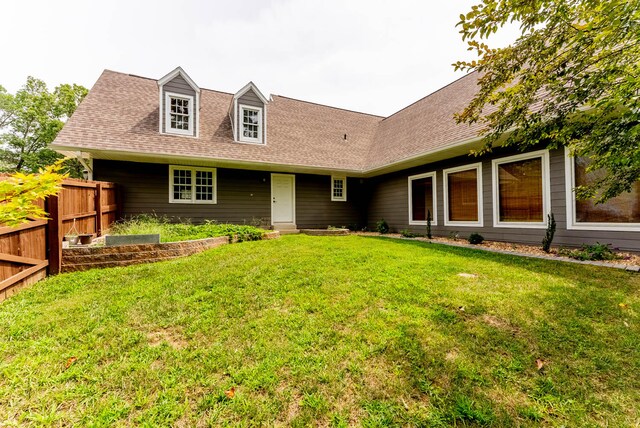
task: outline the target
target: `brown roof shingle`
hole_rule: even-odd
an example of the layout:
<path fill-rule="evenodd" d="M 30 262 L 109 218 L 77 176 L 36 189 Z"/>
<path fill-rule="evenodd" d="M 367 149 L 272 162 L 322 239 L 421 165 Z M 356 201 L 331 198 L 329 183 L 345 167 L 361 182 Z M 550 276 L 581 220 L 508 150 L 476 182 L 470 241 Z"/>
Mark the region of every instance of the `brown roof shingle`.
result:
<path fill-rule="evenodd" d="M 162 134 L 158 132 L 158 88 L 156 80 L 105 70 L 87 96 L 52 144 L 53 149 L 89 151 L 94 150 L 194 157 L 213 160 L 239 161 L 362 172 L 444 147 L 477 136 L 480 127 L 456 124 L 453 118 L 454 113 L 462 110 L 476 92 L 476 79 L 472 73 L 386 118 L 297 100 L 281 96 L 272 96 L 267 112 L 267 145 L 241 144 L 234 142 L 228 111 L 233 94 L 201 89 L 200 133 L 198 138 Z"/>

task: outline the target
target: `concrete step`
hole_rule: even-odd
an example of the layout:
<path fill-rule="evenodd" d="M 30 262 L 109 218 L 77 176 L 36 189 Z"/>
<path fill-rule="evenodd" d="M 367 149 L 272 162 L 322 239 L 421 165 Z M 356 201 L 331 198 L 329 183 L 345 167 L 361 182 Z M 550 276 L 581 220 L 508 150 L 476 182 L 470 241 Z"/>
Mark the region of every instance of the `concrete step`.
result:
<path fill-rule="evenodd" d="M 277 231 L 279 231 L 280 235 L 297 234 L 301 233 L 300 232 L 300 230 L 296 229 L 281 229 Z"/>

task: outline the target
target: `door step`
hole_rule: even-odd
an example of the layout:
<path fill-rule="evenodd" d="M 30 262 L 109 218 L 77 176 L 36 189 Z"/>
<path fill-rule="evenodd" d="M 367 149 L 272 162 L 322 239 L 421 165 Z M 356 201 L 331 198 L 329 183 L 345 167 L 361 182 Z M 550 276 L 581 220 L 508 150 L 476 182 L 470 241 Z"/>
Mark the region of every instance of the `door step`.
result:
<path fill-rule="evenodd" d="M 276 224 L 272 226 L 273 229 L 279 231 L 281 235 L 290 234 L 295 234 L 300 232 L 297 228 L 296 224 L 284 223 L 280 223 L 282 224 Z"/>

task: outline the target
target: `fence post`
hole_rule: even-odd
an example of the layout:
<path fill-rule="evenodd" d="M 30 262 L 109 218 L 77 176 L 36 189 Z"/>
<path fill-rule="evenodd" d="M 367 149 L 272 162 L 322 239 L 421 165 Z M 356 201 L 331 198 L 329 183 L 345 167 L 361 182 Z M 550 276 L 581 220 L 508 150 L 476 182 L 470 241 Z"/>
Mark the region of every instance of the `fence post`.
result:
<path fill-rule="evenodd" d="M 49 274 L 55 274 L 59 273 L 61 269 L 62 249 L 62 216 L 60 210 L 60 198 L 63 196 L 61 191 L 58 196 L 51 196 L 47 198 L 47 211 L 49 214 L 49 218 L 47 226 L 47 236 L 49 255 L 48 253 L 49 264 L 48 268 Z"/>
<path fill-rule="evenodd" d="M 102 183 L 96 183 L 95 203 L 96 219 L 95 227 L 97 236 L 101 236 L 103 228 L 103 215 L 102 192 Z"/>

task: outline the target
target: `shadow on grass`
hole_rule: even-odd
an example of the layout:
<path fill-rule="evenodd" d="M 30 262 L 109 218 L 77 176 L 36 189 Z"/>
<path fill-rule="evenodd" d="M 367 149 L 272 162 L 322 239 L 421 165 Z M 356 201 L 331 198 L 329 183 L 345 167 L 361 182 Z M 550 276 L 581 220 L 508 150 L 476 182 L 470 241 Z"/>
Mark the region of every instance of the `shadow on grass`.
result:
<path fill-rule="evenodd" d="M 434 305 L 432 318 L 438 331 L 453 343 L 449 349 L 433 349 L 418 325 L 400 326 L 398 338 L 390 347 L 393 364 L 402 367 L 404 375 L 416 393 L 426 394 L 446 423 L 461 422 L 482 425 L 490 424 L 509 425 L 517 419 L 518 423 L 559 422 L 558 415 L 576 421 L 596 420 L 601 412 L 614 419 L 629 412 L 638 396 L 639 379 L 625 375 L 640 368 L 640 340 L 639 317 L 631 308 L 637 306 L 640 289 L 640 276 L 636 273 L 609 268 L 566 263 L 559 261 L 535 259 L 426 242 L 375 237 L 365 237 L 399 246 L 431 251 L 435 253 L 473 259 L 480 262 L 497 263 L 516 270 L 523 269 L 534 274 L 536 285 L 526 291 L 517 293 L 517 303 L 502 296 L 490 311 L 484 306 L 482 295 L 476 288 L 472 297 L 476 310 L 463 312 Z M 625 398 L 615 402 L 602 397 L 605 392 Z M 519 284 L 511 284 L 516 291 Z M 488 295 L 495 290 L 487 289 Z"/>

